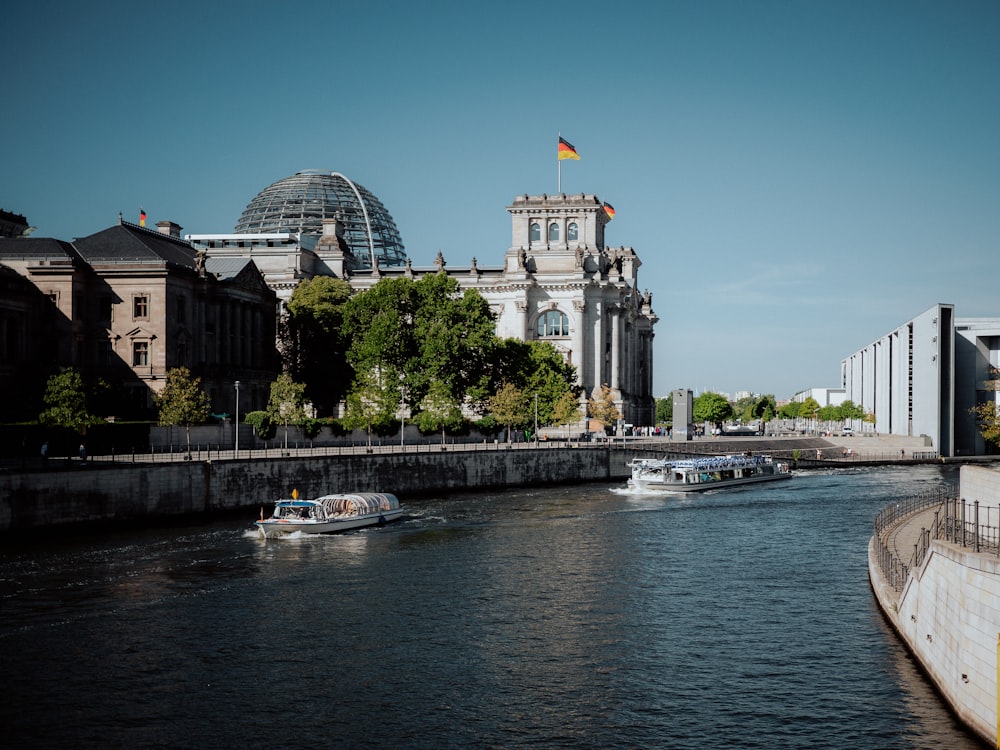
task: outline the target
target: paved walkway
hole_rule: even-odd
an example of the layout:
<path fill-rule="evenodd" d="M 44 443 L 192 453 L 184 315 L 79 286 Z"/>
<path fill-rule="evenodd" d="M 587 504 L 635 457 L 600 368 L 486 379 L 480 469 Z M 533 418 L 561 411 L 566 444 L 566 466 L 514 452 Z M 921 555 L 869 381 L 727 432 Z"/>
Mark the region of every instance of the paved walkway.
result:
<path fill-rule="evenodd" d="M 943 504 L 939 504 L 917 512 L 891 527 L 883 531 L 883 539 L 887 547 L 905 564 L 911 564 L 915 548 L 924 529 L 932 529 L 936 512 L 943 512 Z"/>

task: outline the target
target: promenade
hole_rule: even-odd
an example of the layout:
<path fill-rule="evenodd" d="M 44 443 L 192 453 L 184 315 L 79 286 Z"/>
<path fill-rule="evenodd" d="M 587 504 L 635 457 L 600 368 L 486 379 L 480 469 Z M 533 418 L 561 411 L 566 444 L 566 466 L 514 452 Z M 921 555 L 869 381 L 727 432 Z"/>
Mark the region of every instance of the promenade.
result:
<path fill-rule="evenodd" d="M 869 575 L 873 592 L 886 619 L 962 723 L 991 746 L 1000 746 L 998 731 L 998 664 L 1000 657 L 1000 508 L 997 504 L 1000 473 L 988 467 L 966 465 L 961 468 L 959 491 L 949 498 L 928 496 L 902 499 L 882 509 L 874 520 L 874 532 L 869 544 Z"/>

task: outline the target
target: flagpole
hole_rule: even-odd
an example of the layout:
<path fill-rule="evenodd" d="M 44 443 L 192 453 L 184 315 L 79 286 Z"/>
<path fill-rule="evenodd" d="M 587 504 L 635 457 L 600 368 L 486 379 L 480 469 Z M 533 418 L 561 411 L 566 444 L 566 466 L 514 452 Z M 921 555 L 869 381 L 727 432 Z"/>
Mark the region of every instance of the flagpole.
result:
<path fill-rule="evenodd" d="M 558 151 L 557 152 L 557 195 L 561 193 L 561 161 Z M 557 133 L 557 138 L 561 138 L 561 131 Z"/>

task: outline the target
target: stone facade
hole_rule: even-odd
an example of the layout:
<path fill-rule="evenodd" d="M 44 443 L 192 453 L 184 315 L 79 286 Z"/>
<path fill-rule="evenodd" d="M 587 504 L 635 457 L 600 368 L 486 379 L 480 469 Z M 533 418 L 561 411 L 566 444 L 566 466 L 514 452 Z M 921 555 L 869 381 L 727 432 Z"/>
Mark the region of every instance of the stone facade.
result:
<path fill-rule="evenodd" d="M 275 348 L 276 298 L 253 263 L 245 258 L 228 261 L 207 258 L 177 236 L 180 228 L 166 221 L 155 231 L 121 221 L 115 226 L 69 243 L 41 238 L 0 240 L 0 263 L 30 282 L 44 296 L 49 342 L 45 367 L 37 375 L 43 378 L 58 367 L 73 367 L 91 379 L 102 378 L 116 386 L 117 416 L 135 415 L 152 406 L 152 395 L 162 389 L 167 370 L 184 365 L 200 378 L 215 412 L 229 411 L 234 405 L 233 384 L 236 379 L 244 382 L 241 409 L 262 408 L 277 369 Z M 16 309 L 3 312 L 9 327 L 3 336 L 15 351 L 29 337 L 32 320 Z M 25 330 L 15 331 L 10 321 L 22 321 Z"/>
<path fill-rule="evenodd" d="M 639 256 L 629 247 L 608 247 L 604 241 L 604 229 L 609 220 L 601 202 L 593 194 L 562 195 L 518 196 L 507 209 L 512 218 L 512 243 L 504 255 L 502 266 L 482 265 L 473 257 L 469 265 L 455 266 L 448 264 L 440 251 L 432 268 L 415 268 L 408 262 L 405 266 L 359 270 L 352 256 L 338 243 L 335 222 L 328 222 L 315 251 L 323 266 L 358 290 L 368 289 L 383 278 L 399 277 L 416 278 L 426 274 L 443 272 L 457 281 L 461 289 L 475 289 L 486 299 L 497 318 L 497 335 L 506 338 L 550 341 L 576 369 L 583 401 L 608 384 L 626 423 L 645 425 L 655 424 L 655 403 L 652 390 L 653 328 L 658 319 L 652 309 L 651 295 L 638 289 Z"/>

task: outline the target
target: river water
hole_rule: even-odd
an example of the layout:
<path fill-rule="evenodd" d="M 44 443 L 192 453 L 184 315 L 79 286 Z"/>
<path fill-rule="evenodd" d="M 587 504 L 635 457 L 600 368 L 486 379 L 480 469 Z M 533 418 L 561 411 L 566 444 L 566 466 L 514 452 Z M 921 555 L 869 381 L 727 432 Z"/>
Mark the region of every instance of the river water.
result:
<path fill-rule="evenodd" d="M 102 534 L 4 539 L 0 562 L 3 746 L 100 748 L 361 747 L 424 748 L 980 748 L 951 716 L 879 614 L 866 578 L 866 548 L 876 511 L 894 499 L 954 485 L 958 471 L 937 466 L 799 473 L 792 481 L 692 496 L 631 497 L 603 484 L 406 499 L 409 518 L 387 527 L 330 536 L 261 541 L 250 532 L 253 516 Z"/>

